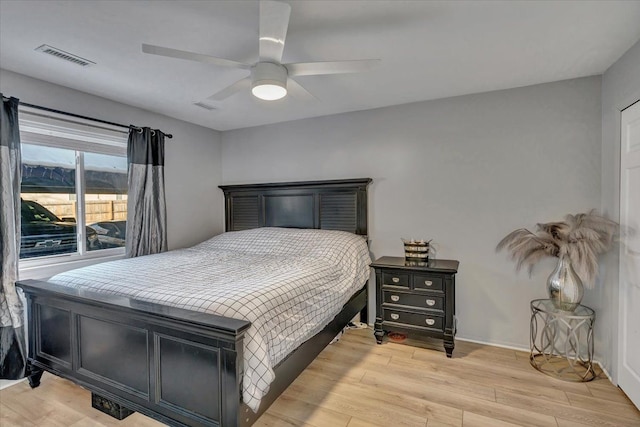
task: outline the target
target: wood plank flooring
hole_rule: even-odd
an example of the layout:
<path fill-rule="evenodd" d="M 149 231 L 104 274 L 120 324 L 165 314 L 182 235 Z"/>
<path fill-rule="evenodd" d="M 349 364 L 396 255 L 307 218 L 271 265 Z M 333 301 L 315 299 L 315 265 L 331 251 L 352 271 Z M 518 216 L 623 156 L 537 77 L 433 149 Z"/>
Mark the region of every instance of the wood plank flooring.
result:
<path fill-rule="evenodd" d="M 419 347 L 389 342 L 376 346 L 371 330 L 349 330 L 339 342 L 327 347 L 256 423 L 257 427 L 295 426 L 316 427 L 464 426 L 469 427 L 543 426 L 566 427 L 595 426 L 640 426 L 640 413 L 619 389 L 613 386 L 603 374 L 590 383 L 575 383 L 558 380 L 538 372 L 529 365 L 528 353 L 458 341 L 452 359 L 447 359 L 438 340 L 429 343 L 411 342 Z M 24 382 L 0 391 L 0 426 L 144 427 L 161 426 L 158 422 L 137 413 L 122 421 L 118 421 L 90 407 L 90 392 L 65 380 L 45 373 L 40 387 L 33 390 Z"/>

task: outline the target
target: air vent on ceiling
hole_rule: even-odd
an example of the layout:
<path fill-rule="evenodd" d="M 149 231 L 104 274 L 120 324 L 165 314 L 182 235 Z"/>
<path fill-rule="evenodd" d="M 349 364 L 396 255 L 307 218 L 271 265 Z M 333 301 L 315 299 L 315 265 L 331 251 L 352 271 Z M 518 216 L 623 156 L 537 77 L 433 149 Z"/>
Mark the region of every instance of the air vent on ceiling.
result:
<path fill-rule="evenodd" d="M 207 104 L 203 102 L 197 102 L 192 105 L 194 105 L 199 107 L 210 111 L 218 109 L 217 108 L 217 107 Z"/>
<path fill-rule="evenodd" d="M 70 53 L 64 51 L 60 49 L 47 45 L 42 45 L 35 49 L 35 50 L 43 53 L 48 54 L 63 60 L 85 67 L 97 64 L 94 62 Z"/>

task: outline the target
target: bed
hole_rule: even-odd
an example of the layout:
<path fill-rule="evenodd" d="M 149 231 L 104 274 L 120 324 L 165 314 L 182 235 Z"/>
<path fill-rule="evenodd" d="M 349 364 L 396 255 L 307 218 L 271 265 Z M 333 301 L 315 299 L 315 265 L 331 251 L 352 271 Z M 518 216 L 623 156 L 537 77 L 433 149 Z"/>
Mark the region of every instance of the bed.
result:
<path fill-rule="evenodd" d="M 194 247 L 171 253 L 120 261 L 118 272 L 108 273 L 108 263 L 90 270 L 93 276 L 87 283 L 87 271 L 69 272 L 48 282 L 26 281 L 18 283 L 27 296 L 30 379 L 32 387 L 37 386 L 43 370 L 69 379 L 92 391 L 92 405 L 120 418 L 135 410 L 170 425 L 209 426 L 250 426 L 347 323 L 367 306 L 366 276 L 362 271 L 345 280 L 352 268 L 337 261 L 351 240 L 357 246 L 367 239 L 367 188 L 369 179 L 224 186 L 226 233 Z M 295 319 L 283 327 L 276 326 L 265 314 L 276 307 L 256 296 L 258 282 L 272 293 L 287 275 L 294 275 L 299 285 L 289 284 L 286 292 L 294 307 L 302 304 L 330 314 L 328 319 L 301 322 Z M 227 290 L 237 294 L 236 307 L 211 310 L 202 303 L 201 293 L 216 292 L 226 284 Z M 255 342 L 256 328 L 268 332 L 281 328 L 286 339 L 274 345 L 269 337 L 262 349 Z M 333 240 L 338 237 L 343 238 L 326 261 L 318 251 L 323 239 Z M 352 283 L 339 292 L 328 286 L 322 295 L 323 282 Z M 218 258 L 217 268 L 200 268 L 203 258 Z M 266 367 L 255 361 L 255 353 L 267 353 L 270 363 Z M 137 265 L 145 258 L 155 260 L 152 267 Z M 319 305 L 333 295 L 333 309 Z M 187 290 L 186 297 L 177 296 L 175 289 Z M 304 329 L 304 334 L 293 333 L 294 325 Z M 239 247 L 233 235 L 246 241 Z M 247 248 L 260 262 L 247 257 Z M 316 229 L 333 230 L 318 235 Z M 146 278 L 149 290 L 137 275 Z M 164 265 L 169 273 L 157 272 Z M 208 285 L 199 289 L 198 280 Z M 113 286 L 113 282 L 122 283 L 122 288 Z"/>

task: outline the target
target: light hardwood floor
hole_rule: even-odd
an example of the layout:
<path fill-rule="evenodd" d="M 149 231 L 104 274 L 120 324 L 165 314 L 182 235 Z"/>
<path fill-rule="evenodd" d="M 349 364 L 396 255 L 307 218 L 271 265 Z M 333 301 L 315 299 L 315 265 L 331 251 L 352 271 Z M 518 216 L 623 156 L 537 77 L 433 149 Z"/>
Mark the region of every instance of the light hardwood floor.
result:
<path fill-rule="evenodd" d="M 640 426 L 640 413 L 623 394 L 602 375 L 590 383 L 575 383 L 557 380 L 536 371 L 529 365 L 528 353 L 457 341 L 453 359 L 447 359 L 438 341 L 418 347 L 390 342 L 376 346 L 371 330 L 349 330 L 339 342 L 327 347 L 256 423 L 256 427 L 291 426 L 339 427 L 389 426 L 484 426 L 488 427 L 523 426 L 546 426 L 567 427 L 590 426 Z M 137 413 L 120 422 L 91 408 L 89 392 L 65 380 L 45 374 L 40 387 L 31 391 L 26 381 L 0 392 L 0 423 L 2 427 L 15 426 L 90 427 L 94 426 L 147 427 L 162 425 Z"/>

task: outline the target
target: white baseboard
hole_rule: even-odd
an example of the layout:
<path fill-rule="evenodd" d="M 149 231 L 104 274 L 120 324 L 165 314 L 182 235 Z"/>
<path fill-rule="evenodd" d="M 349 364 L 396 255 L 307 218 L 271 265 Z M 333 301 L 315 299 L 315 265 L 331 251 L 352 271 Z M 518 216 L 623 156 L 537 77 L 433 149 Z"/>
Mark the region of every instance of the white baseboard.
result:
<path fill-rule="evenodd" d="M 597 364 L 612 384 L 617 387 L 617 384 L 613 381 L 612 377 L 609 373 L 604 367 L 601 362 L 597 361 L 592 362 L 596 364 Z"/>
<path fill-rule="evenodd" d="M 456 337 L 455 340 L 460 341 L 470 342 L 474 343 L 502 348 L 519 351 L 530 352 L 530 347 L 522 347 L 510 345 L 500 344 L 473 339 Z"/>
<path fill-rule="evenodd" d="M 26 378 L 22 378 L 24 379 L 14 380 L 7 380 L 1 379 L 0 382 L 0 390 L 4 389 L 19 383 L 26 380 Z"/>

